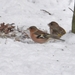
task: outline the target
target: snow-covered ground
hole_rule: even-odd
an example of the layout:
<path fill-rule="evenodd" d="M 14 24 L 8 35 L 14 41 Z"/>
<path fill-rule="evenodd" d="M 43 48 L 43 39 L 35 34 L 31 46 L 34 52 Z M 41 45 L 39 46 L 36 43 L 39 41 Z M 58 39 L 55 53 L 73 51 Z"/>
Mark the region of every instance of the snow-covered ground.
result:
<path fill-rule="evenodd" d="M 49 33 L 49 29 L 47 24 L 52 21 L 55 21 L 59 23 L 59 25 L 65 29 L 67 33 L 63 36 L 62 35 L 62 39 L 65 39 L 65 42 L 57 41 L 53 42 L 49 42 L 42 44 L 35 43 L 30 39 L 26 39 L 26 42 L 26 43 L 15 41 L 12 39 L 6 38 L 8 39 L 2 38 L 0 38 L 0 75 L 75 75 L 75 34 L 71 33 L 71 26 L 72 17 L 73 13 L 69 8 L 73 9 L 74 0 L 0 0 L 0 23 L 4 22 L 7 23 L 15 23 L 15 26 L 19 26 L 20 27 L 24 26 L 25 29 L 29 27 L 30 26 L 36 26 L 41 29 L 47 30 Z M 53 15 L 50 15 L 41 10 L 45 10 L 51 13 Z M 29 43 L 27 43 L 27 42 L 31 42 Z"/>

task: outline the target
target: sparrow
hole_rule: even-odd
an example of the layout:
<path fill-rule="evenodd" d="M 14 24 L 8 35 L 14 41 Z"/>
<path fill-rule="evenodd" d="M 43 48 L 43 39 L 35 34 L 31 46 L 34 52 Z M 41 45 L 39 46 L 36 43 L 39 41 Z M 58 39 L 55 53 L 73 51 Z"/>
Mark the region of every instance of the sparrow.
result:
<path fill-rule="evenodd" d="M 66 32 L 63 28 L 59 26 L 59 24 L 53 21 L 48 24 L 48 25 L 50 29 L 50 34 L 57 35 L 58 39 L 59 38 L 65 34 Z"/>
<path fill-rule="evenodd" d="M 58 38 L 57 36 L 49 34 L 48 33 L 38 29 L 36 26 L 31 26 L 27 29 L 30 31 L 30 36 L 33 41 L 41 44 L 46 42 L 52 38 L 54 39 L 58 39 L 63 41 L 63 40 Z"/>

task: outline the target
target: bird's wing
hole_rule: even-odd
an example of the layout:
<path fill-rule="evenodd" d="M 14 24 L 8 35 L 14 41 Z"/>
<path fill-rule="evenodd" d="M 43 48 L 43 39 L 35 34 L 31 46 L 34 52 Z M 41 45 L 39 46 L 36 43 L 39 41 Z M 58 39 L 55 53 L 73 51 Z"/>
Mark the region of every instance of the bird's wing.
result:
<path fill-rule="evenodd" d="M 34 33 L 36 35 L 36 39 L 37 38 L 47 39 L 48 38 L 47 35 L 49 34 L 42 31 L 38 30 L 40 31 L 38 31 Z"/>

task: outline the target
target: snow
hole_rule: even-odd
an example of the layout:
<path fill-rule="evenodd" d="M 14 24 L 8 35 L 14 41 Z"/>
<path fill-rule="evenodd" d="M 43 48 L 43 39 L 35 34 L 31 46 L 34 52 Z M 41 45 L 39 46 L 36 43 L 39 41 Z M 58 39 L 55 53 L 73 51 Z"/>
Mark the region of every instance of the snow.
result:
<path fill-rule="evenodd" d="M 7 23 L 15 23 L 15 26 L 19 26 L 20 27 L 24 26 L 25 29 L 29 27 L 30 26 L 36 26 L 42 30 L 47 30 L 49 33 L 49 29 L 47 25 L 49 22 L 54 21 L 58 22 L 60 26 L 64 28 L 65 29 L 67 33 L 63 36 L 62 35 L 62 39 L 65 39 L 65 42 L 60 41 L 50 42 L 50 41 L 46 43 L 43 44 L 35 43 L 30 39 L 26 39 L 26 42 L 24 43 L 17 41 L 14 40 L 9 38 L 0 38 L 0 75 L 75 75 L 75 34 L 71 33 L 71 24 L 73 12 L 70 9 L 69 11 L 69 6 L 72 10 L 73 8 L 74 0 L 0 0 L 0 23 L 4 22 Z M 49 14 L 42 11 L 40 10 L 46 10 L 52 14 L 53 15 L 49 15 Z M 66 11 L 63 11 L 64 10 Z"/>

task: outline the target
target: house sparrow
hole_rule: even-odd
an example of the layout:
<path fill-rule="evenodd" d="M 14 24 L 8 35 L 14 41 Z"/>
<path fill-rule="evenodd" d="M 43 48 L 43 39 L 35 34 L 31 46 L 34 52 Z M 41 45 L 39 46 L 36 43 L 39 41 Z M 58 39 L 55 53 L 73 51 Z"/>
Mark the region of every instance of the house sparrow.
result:
<path fill-rule="evenodd" d="M 51 38 L 55 39 L 59 39 L 57 36 L 49 34 L 45 32 L 40 30 L 35 26 L 32 26 L 27 29 L 31 32 L 30 33 L 31 39 L 35 42 L 40 43 L 44 43 L 51 39 Z M 64 41 L 61 39 L 60 39 L 60 40 Z"/>
<path fill-rule="evenodd" d="M 63 28 L 58 25 L 58 23 L 57 23 L 53 21 L 48 24 L 48 25 L 50 29 L 50 34 L 58 35 L 56 36 L 59 38 L 65 34 L 66 32 Z"/>

